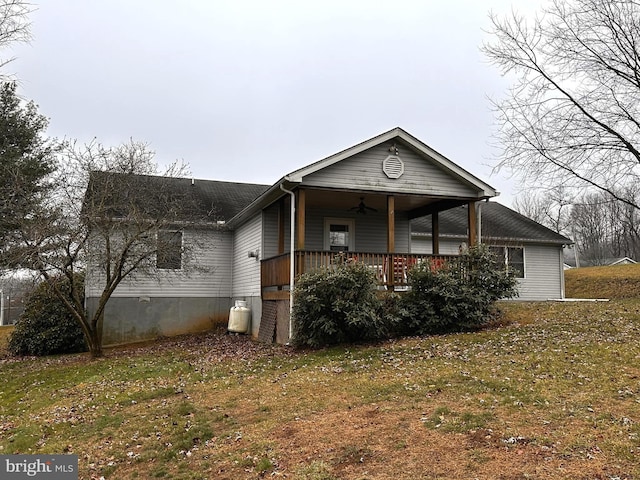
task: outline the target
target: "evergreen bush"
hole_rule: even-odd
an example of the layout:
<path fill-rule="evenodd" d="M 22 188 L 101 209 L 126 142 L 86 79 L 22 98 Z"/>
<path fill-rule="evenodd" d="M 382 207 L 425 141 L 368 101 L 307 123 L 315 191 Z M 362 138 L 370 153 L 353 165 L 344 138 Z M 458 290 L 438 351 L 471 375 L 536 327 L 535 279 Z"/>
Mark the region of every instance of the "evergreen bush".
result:
<path fill-rule="evenodd" d="M 25 298 L 25 310 L 18 320 L 10 337 L 8 347 L 10 352 L 15 355 L 29 355 L 40 356 L 88 351 L 82 330 L 77 320 L 71 316 L 64 304 L 55 294 L 47 282 L 42 282 Z M 69 283 L 66 279 L 60 278 L 55 280 L 58 286 L 65 294 L 70 295 Z"/>
<path fill-rule="evenodd" d="M 298 280 L 294 291 L 293 326 L 292 344 L 299 347 L 305 346 L 314 347 L 382 338 L 387 335 L 387 326 L 379 314 L 380 303 L 376 295 L 376 280 L 374 272 L 364 264 L 359 263 L 343 262 L 338 255 L 333 265 L 327 268 L 305 273 Z"/>
<path fill-rule="evenodd" d="M 517 297 L 517 281 L 513 273 L 504 268 L 486 246 L 481 245 L 469 249 L 466 253 L 441 265 L 436 265 L 426 262 L 416 265 L 409 273 L 409 284 L 411 288 L 402 298 L 405 314 L 400 330 L 402 334 L 418 335 L 475 329 L 485 325 L 490 319 L 496 300 Z"/>
<path fill-rule="evenodd" d="M 419 263 L 410 270 L 408 277 L 410 288 L 406 293 L 378 292 L 375 275 L 365 264 L 342 262 L 339 256 L 329 268 L 307 272 L 299 278 L 294 292 L 293 325 L 292 343 L 296 346 L 318 347 L 342 343 L 469 330 L 480 328 L 490 320 L 497 300 L 517 296 L 517 280 L 485 246 L 479 246 L 443 264 L 426 262 Z"/>

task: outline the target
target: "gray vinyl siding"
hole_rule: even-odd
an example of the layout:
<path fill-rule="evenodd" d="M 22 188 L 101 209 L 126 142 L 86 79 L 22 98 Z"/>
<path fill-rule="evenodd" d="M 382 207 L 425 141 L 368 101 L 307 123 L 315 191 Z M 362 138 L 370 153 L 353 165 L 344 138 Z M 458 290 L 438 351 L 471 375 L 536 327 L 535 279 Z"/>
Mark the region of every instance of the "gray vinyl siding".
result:
<path fill-rule="evenodd" d="M 231 287 L 228 280 L 231 276 L 232 262 L 232 234 L 228 232 L 206 230 L 192 231 L 183 231 L 183 244 L 192 246 L 192 260 L 184 265 L 181 270 L 165 270 L 150 272 L 139 272 L 135 275 L 125 278 L 113 293 L 113 297 L 231 297 Z M 92 267 L 88 278 L 86 291 L 87 297 L 99 297 L 102 292 L 104 278 L 96 268 Z"/>
<path fill-rule="evenodd" d="M 279 208 L 277 203 L 270 206 L 263 211 L 263 240 L 262 238 L 264 252 L 261 258 L 269 258 L 278 255 L 278 237 L 279 233 L 278 231 L 279 227 L 278 212 Z M 285 221 L 285 231 L 289 230 L 289 225 L 290 221 Z"/>
<path fill-rule="evenodd" d="M 399 146 L 399 156 L 404 164 L 404 173 L 399 179 L 389 179 L 382 170 L 382 162 L 389 156 L 388 145 L 379 145 L 321 170 L 304 177 L 303 186 L 313 186 L 325 188 L 347 189 L 351 190 L 355 189 L 402 194 L 424 194 L 437 196 L 460 197 L 474 196 L 477 192 L 449 173 L 440 168 L 433 162 L 417 154 L 408 148 Z"/>
<path fill-rule="evenodd" d="M 520 286 L 519 291 L 521 300 L 545 300 L 562 298 L 564 295 L 562 284 L 563 266 L 560 246 L 525 245 L 524 253 L 525 257 L 525 279 L 519 279 Z"/>
<path fill-rule="evenodd" d="M 102 331 L 104 346 L 123 344 L 154 339 L 160 336 L 168 336 L 209 330 L 222 323 L 226 323 L 231 302 L 231 278 L 233 239 L 231 232 L 207 230 L 183 231 L 183 245 L 192 251 L 189 262 L 183 260 L 183 268 L 179 270 L 163 270 L 151 272 L 139 272 L 133 277 L 126 278 L 117 288 L 107 303 Z M 90 316 L 96 310 L 104 283 L 104 276 L 92 265 L 87 274 L 86 303 Z"/>
<path fill-rule="evenodd" d="M 414 235 L 411 244 L 411 253 L 420 254 L 432 254 L 432 241 L 431 237 L 419 236 Z M 458 255 L 459 253 L 461 244 L 466 242 L 466 240 L 460 239 L 459 241 L 447 239 L 448 240 L 441 239 L 439 243 L 440 255 Z"/>
<path fill-rule="evenodd" d="M 260 212 L 235 231 L 233 251 L 233 267 L 232 292 L 234 298 L 243 297 L 260 296 L 260 263 L 259 259 L 249 257 L 247 252 L 251 251 L 260 250 L 260 258 L 262 258 L 262 214 Z"/>
<path fill-rule="evenodd" d="M 310 208 L 306 211 L 305 250 L 324 250 L 324 222 L 326 218 L 353 219 L 355 223 L 355 250 L 363 252 L 382 253 L 387 251 L 387 218 L 386 213 L 370 213 L 363 215 L 339 209 L 314 209 Z M 278 222 L 277 207 L 272 206 L 264 210 L 264 231 L 263 235 L 264 259 L 277 255 Z M 409 252 L 409 220 L 406 212 L 396 212 L 395 239 L 397 252 Z M 286 207 L 285 236 L 285 252 L 289 251 L 290 244 L 289 239 L 289 211 Z"/>
<path fill-rule="evenodd" d="M 525 278 L 518 279 L 519 287 L 519 300 L 539 300 L 558 299 L 564 297 L 563 284 L 563 262 L 560 246 L 552 245 L 540 245 L 524 244 Z M 417 236 L 412 237 L 412 253 L 419 253 L 428 254 L 432 253 L 431 237 Z M 440 253 L 444 255 L 458 255 L 461 241 L 447 240 L 440 240 Z M 496 240 L 496 244 L 501 243 Z"/>
<path fill-rule="evenodd" d="M 355 251 L 375 253 L 383 253 L 387 251 L 387 218 L 386 213 L 371 213 L 363 215 L 338 209 L 308 209 L 306 218 L 305 249 L 310 250 L 324 250 L 324 226 L 325 218 L 348 219 L 353 219 L 355 223 Z M 409 252 L 409 224 L 408 215 L 404 212 L 396 212 L 395 239 L 396 252 Z"/>

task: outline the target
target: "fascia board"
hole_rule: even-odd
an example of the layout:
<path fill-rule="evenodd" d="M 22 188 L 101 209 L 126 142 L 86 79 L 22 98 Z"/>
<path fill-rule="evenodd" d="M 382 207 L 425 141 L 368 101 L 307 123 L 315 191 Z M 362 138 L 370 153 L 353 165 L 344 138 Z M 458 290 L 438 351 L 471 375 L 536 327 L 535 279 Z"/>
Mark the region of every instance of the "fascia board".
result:
<path fill-rule="evenodd" d="M 480 197 L 492 197 L 499 196 L 499 192 L 493 187 L 450 160 L 415 137 L 400 129 L 398 136 L 401 138 L 415 149 L 425 155 L 430 157 L 440 164 L 443 168 L 456 176 L 462 180 L 478 189 L 481 193 Z"/>
<path fill-rule="evenodd" d="M 285 177 L 292 182 L 301 183 L 304 177 L 323 169 L 336 163 L 375 146 L 379 144 L 397 137 L 402 130 L 398 128 L 391 130 L 330 156 L 290 173 Z"/>

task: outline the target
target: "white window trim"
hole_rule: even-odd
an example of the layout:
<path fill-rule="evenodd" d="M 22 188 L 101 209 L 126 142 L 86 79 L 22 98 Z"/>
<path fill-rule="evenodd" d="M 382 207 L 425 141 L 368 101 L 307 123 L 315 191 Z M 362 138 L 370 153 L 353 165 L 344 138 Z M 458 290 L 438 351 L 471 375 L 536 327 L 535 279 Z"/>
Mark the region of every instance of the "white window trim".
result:
<path fill-rule="evenodd" d="M 329 240 L 330 226 L 331 224 L 344 225 L 348 226 L 349 236 L 349 240 L 348 251 L 355 251 L 355 219 L 330 217 L 324 217 L 324 231 L 323 235 L 324 241 L 324 250 L 330 250 L 330 238 Z"/>
<path fill-rule="evenodd" d="M 509 268 L 508 259 L 508 248 L 517 248 L 522 250 L 523 262 L 523 277 L 516 277 L 517 280 L 523 280 L 527 278 L 527 271 L 526 252 L 526 248 L 522 245 L 512 245 L 488 244 L 487 246 L 494 248 L 503 248 L 503 259 L 505 267 Z"/>

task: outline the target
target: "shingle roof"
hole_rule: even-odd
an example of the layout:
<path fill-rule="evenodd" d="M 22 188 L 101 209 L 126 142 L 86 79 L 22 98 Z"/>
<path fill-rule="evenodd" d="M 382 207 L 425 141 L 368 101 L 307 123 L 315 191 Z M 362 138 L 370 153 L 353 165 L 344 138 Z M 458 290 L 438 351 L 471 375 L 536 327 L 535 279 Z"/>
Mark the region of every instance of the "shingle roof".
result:
<path fill-rule="evenodd" d="M 191 181 L 187 179 L 187 185 L 180 184 L 180 188 L 193 191 L 195 189 L 195 195 L 201 199 L 201 203 L 205 205 L 214 206 L 217 218 L 227 221 L 232 218 L 264 192 L 270 185 L 217 181 L 195 179 L 192 186 Z"/>
<path fill-rule="evenodd" d="M 112 206 L 108 211 L 116 216 L 125 215 L 132 206 L 143 212 L 153 213 L 155 208 L 163 208 L 167 203 L 166 198 L 176 199 L 172 204 L 177 206 L 177 217 L 185 219 L 209 219 L 213 221 L 228 221 L 253 201 L 269 187 L 269 185 L 169 177 L 99 172 L 92 172 L 84 203 L 98 197 L 104 202 L 104 188 L 110 191 L 108 202 Z"/>
<path fill-rule="evenodd" d="M 495 202 L 483 202 L 479 208 L 481 208 L 481 234 L 483 239 L 510 240 L 517 240 L 538 243 L 567 244 L 573 243 L 571 240 L 505 206 Z M 468 228 L 467 215 L 467 207 L 463 206 L 440 212 L 438 217 L 440 236 L 466 237 Z M 413 233 L 429 235 L 432 233 L 431 217 L 427 216 L 411 220 L 411 228 Z"/>

